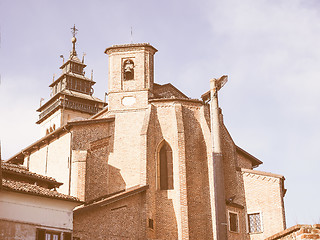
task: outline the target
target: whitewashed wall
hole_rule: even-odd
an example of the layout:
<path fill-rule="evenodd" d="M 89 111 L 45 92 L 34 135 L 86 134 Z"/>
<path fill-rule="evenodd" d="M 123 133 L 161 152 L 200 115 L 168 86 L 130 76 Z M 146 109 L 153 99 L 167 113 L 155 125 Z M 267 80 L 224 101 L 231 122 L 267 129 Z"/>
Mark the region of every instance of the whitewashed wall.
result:
<path fill-rule="evenodd" d="M 60 200 L 37 196 L 27 195 L 29 194 L 18 193 L 2 190 L 0 193 L 0 219 L 25 223 L 34 224 L 41 226 L 48 227 L 55 229 L 63 229 L 72 230 L 73 226 L 73 215 L 72 211 L 75 206 L 80 204 L 73 202 Z"/>

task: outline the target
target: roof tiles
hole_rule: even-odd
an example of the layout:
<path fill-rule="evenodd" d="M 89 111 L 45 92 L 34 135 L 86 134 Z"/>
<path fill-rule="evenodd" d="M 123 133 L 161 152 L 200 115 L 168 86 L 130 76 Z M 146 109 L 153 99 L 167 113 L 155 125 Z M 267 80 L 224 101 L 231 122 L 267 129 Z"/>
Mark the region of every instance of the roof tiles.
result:
<path fill-rule="evenodd" d="M 32 195 L 36 195 L 46 197 L 71 201 L 80 202 L 78 198 L 60 193 L 55 190 L 50 190 L 46 188 L 32 184 L 23 182 L 16 181 L 14 180 L 2 179 L 2 185 L 3 189 L 5 189 L 17 192 L 27 193 Z"/>
<path fill-rule="evenodd" d="M 57 182 L 56 179 L 55 179 L 51 177 L 42 175 L 32 172 L 31 172 L 25 167 L 21 165 L 9 163 L 7 162 L 2 162 L 1 166 L 2 170 L 7 171 L 14 172 L 12 173 L 22 174 L 26 176 L 27 177 L 31 177 L 36 178 L 40 180 L 52 182 L 57 184 L 54 184 L 58 186 L 62 185 L 62 183 Z"/>

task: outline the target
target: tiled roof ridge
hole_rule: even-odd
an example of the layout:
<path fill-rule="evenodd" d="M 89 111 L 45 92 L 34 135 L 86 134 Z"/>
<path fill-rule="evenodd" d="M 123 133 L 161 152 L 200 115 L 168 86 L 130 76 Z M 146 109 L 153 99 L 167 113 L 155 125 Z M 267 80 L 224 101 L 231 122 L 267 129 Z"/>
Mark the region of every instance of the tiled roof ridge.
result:
<path fill-rule="evenodd" d="M 27 168 L 21 165 L 15 164 L 14 163 L 2 162 L 1 167 L 4 170 L 11 171 L 20 174 L 22 174 L 34 177 L 39 179 L 56 183 L 58 185 L 62 185 L 62 183 L 58 182 L 55 178 L 47 176 L 46 176 L 29 171 Z"/>
<path fill-rule="evenodd" d="M 52 190 L 39 186 L 28 183 L 11 180 L 6 179 L 2 179 L 2 185 L 3 189 L 11 190 L 11 191 L 27 193 L 33 195 L 41 196 L 46 197 L 60 199 L 64 200 L 80 202 L 78 198 L 60 193 L 55 190 Z"/>
<path fill-rule="evenodd" d="M 22 169 L 28 171 L 27 167 L 24 166 L 19 164 L 15 164 L 3 161 L 2 159 L 1 161 L 1 166 L 10 166 L 14 168 Z"/>

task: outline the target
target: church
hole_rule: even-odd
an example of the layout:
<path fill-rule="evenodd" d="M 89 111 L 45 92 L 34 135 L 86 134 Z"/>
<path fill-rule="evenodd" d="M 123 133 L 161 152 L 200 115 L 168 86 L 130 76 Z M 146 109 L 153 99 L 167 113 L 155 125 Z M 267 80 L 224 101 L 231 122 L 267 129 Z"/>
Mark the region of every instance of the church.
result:
<path fill-rule="evenodd" d="M 57 191 L 77 198 L 84 203 L 73 210 L 73 240 L 114 239 L 248 239 L 257 240 L 264 239 L 286 229 L 284 203 L 285 189 L 283 176 L 255 169 L 263 162 L 235 144 L 224 123 L 222 111 L 218 104 L 218 92 L 227 81 L 227 75 L 208 81 L 208 91 L 197 99 L 191 99 L 170 83 L 161 85 L 154 82 L 154 58 L 158 50 L 148 43 L 135 43 L 108 47 L 105 51 L 109 58 L 108 93 L 108 103 L 93 96 L 94 79 L 86 76 L 84 59 L 80 60 L 76 50 L 76 30 L 74 26 L 70 57 L 61 65 L 61 75 L 50 84 L 51 98 L 38 109 L 39 117 L 38 122 L 44 136 L 10 158 L 8 162 L 22 165 L 31 172 L 51 177 L 64 184 Z"/>

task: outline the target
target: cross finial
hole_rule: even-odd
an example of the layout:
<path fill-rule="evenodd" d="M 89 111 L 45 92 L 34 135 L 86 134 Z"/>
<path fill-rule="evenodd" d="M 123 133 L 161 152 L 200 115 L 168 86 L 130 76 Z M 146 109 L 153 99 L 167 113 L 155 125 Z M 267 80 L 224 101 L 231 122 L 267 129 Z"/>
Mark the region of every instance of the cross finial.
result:
<path fill-rule="evenodd" d="M 71 31 L 74 38 L 75 36 L 76 35 L 78 30 L 75 26 L 75 23 L 74 25 L 71 29 Z"/>
<path fill-rule="evenodd" d="M 77 30 L 74 23 L 73 29 L 72 27 L 71 30 L 73 37 L 72 39 L 73 49 L 71 53 L 70 57 L 73 56 L 77 56 L 77 54 L 75 48 L 75 44 L 77 40 L 75 36 L 77 34 L 78 28 Z"/>

